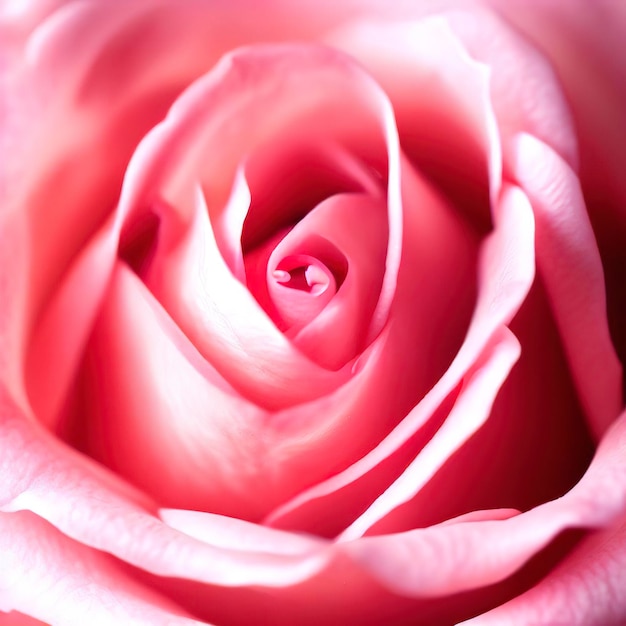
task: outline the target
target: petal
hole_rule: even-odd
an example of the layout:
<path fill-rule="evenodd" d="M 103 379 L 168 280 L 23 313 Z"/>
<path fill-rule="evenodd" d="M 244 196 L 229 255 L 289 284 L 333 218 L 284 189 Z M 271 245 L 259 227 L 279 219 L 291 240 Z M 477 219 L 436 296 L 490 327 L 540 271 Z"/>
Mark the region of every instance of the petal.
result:
<path fill-rule="evenodd" d="M 400 505 L 410 500 L 430 479 L 454 452 L 486 422 L 500 387 L 504 382 L 520 353 L 520 346 L 511 332 L 502 329 L 501 335 L 494 338 L 494 343 L 485 350 L 486 354 L 479 359 L 474 367 L 465 374 L 461 390 L 452 409 L 446 418 L 444 423 L 396 481 L 387 488 L 339 537 L 340 541 L 353 539 L 362 535 L 377 522 Z"/>
<path fill-rule="evenodd" d="M 201 623 L 185 617 L 183 612 L 164 598 L 133 580 L 107 556 L 71 540 L 42 519 L 29 512 L 0 513 L 0 548 L 3 558 L 0 568 L 0 605 L 5 609 L 18 610 L 50 624 L 80 625 L 85 623 L 106 625 L 116 621 L 134 625 L 191 625 Z"/>
<path fill-rule="evenodd" d="M 321 543 L 319 539 L 300 534 L 273 529 L 257 524 L 250 523 L 239 519 L 204 512 L 175 509 L 161 509 L 158 514 L 167 525 L 201 541 L 226 548 L 278 554 L 305 554 L 319 547 Z"/>
<path fill-rule="evenodd" d="M 344 372 L 337 378 L 302 355 L 276 327 L 245 286 L 234 277 L 221 255 L 212 231 L 203 194 L 198 189 L 193 221 L 186 238 L 172 251 L 156 258 L 145 278 L 146 283 L 202 354 L 223 377 L 246 397 L 264 407 L 275 408 L 303 401 L 327 392 L 346 378 L 349 372 Z"/>
<path fill-rule="evenodd" d="M 328 558 L 323 543 L 318 550 L 307 554 L 289 555 L 237 550 L 203 543 L 167 526 L 150 512 L 156 510 L 147 498 L 98 464 L 55 440 L 35 424 L 31 416 L 25 415 L 2 389 L 1 446 L 4 452 L 0 469 L 5 479 L 0 485 L 0 508 L 4 512 L 32 511 L 69 537 L 96 550 L 109 553 L 130 564 L 161 576 L 172 576 L 228 586 L 259 584 L 270 586 L 288 586 L 308 578 L 318 571 Z"/>
<path fill-rule="evenodd" d="M 509 576 L 564 529 L 574 527 L 608 527 L 623 517 L 626 510 L 626 464 L 622 461 L 626 442 L 626 413 L 609 429 L 584 477 L 564 497 L 541 505 L 530 511 L 504 520 L 471 522 L 430 527 L 398 534 L 364 538 L 340 545 L 378 580 L 397 593 L 419 596 L 428 595 L 446 595 L 495 583 Z"/>
<path fill-rule="evenodd" d="M 577 178 L 568 165 L 547 145 L 529 135 L 520 134 L 513 143 L 513 166 L 515 174 L 531 200 L 537 224 L 537 261 L 540 272 L 545 282 L 580 399 L 587 412 L 591 429 L 599 439 L 617 415 L 622 405 L 621 380 L 622 370 L 609 335 L 602 265 Z"/>
<path fill-rule="evenodd" d="M 596 532 L 583 540 L 563 562 L 543 580 L 533 588 L 501 606 L 463 624 L 469 626 L 513 626 L 517 624 L 548 623 L 594 626 L 622 623 L 626 616 L 626 604 L 622 591 L 626 583 L 626 524 L 622 521 L 612 527 Z"/>

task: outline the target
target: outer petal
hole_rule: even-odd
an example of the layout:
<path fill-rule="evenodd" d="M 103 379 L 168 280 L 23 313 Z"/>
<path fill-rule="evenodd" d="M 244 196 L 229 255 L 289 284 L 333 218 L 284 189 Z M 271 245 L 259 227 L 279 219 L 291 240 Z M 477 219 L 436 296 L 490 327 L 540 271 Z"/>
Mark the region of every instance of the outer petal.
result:
<path fill-rule="evenodd" d="M 550 297 L 552 310 L 558 325 L 578 393 L 587 412 L 591 430 L 598 440 L 618 414 L 623 404 L 621 389 L 622 369 L 609 334 L 607 319 L 603 269 L 577 178 L 568 165 L 547 145 L 527 134 L 519 134 L 512 143 L 511 168 L 531 199 L 537 225 L 537 263 Z"/>
<path fill-rule="evenodd" d="M 499 521 L 468 522 L 414 530 L 399 534 L 365 538 L 340 545 L 378 579 L 399 593 L 413 595 L 444 595 L 491 584 L 508 576 L 567 527 L 609 527 L 623 519 L 626 508 L 626 465 L 622 461 L 626 446 L 626 414 L 622 414 L 604 438 L 588 471 L 578 484 L 563 497 L 539 506 L 523 514 Z"/>
<path fill-rule="evenodd" d="M 117 621 L 135 626 L 188 626 L 201 623 L 185 617 L 182 611 L 166 600 L 133 580 L 108 556 L 71 540 L 40 518 L 29 512 L 0 513 L 0 550 L 2 554 L 0 565 L 0 606 L 5 610 L 17 610 L 52 624 L 82 625 L 86 623 L 106 626 Z"/>
<path fill-rule="evenodd" d="M 503 605 L 483 615 L 463 623 L 467 626 L 515 626 L 519 624 L 565 624 L 573 626 L 606 626 L 623 624 L 626 617 L 626 602 L 623 591 L 626 586 L 626 522 L 622 521 L 609 528 L 595 533 L 584 540 L 560 565 L 535 587 Z"/>
<path fill-rule="evenodd" d="M 504 1 L 493 0 L 491 4 L 522 31 L 547 54 L 557 70 L 573 112 L 580 145 L 580 177 L 587 206 L 598 241 L 605 272 L 608 310 L 612 335 L 622 362 L 626 361 L 626 332 L 622 315 L 626 307 L 626 266 L 624 251 L 626 247 L 626 178 L 623 174 L 623 165 L 626 160 L 626 143 L 622 140 L 626 133 L 626 65 L 623 54 L 618 53 L 626 31 L 626 10 L 623 2 L 608 0 L 599 0 L 591 4 L 585 0 L 559 1 Z"/>
<path fill-rule="evenodd" d="M 56 441 L 23 414 L 4 390 L 1 400 L 1 446 L 3 450 L 1 473 L 7 478 L 0 486 L 0 508 L 7 512 L 30 510 L 76 541 L 101 551 L 108 552 L 129 563 L 160 575 L 186 577 L 200 581 L 236 586 L 249 584 L 288 585 L 308 578 L 322 567 L 327 558 L 324 541 L 316 542 L 317 549 L 307 554 L 292 555 L 251 550 L 245 551 L 206 544 L 186 536 L 165 525 L 149 511 L 157 510 L 146 498 L 97 464 Z"/>

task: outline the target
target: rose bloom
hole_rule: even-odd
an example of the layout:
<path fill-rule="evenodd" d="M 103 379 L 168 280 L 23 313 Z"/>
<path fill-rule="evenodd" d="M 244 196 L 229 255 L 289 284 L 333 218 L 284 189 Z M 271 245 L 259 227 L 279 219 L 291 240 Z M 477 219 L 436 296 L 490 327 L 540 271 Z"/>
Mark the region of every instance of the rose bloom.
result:
<path fill-rule="evenodd" d="M 626 624 L 626 415 L 621 415 L 626 303 L 626 120 L 625 5 L 618 1 L 512 1 L 487 5 L 449 2 L 186 0 L 4 0 L 0 10 L 0 300 L 0 624 L 281 625 L 358 624 Z"/>

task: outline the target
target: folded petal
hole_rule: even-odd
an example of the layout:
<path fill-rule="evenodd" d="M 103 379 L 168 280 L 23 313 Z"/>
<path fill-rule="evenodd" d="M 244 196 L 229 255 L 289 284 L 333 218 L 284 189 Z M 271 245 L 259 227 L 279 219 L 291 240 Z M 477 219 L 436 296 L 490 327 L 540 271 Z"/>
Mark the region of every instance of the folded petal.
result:
<path fill-rule="evenodd" d="M 512 143 L 512 167 L 516 176 L 530 198 L 537 225 L 537 260 L 539 271 L 545 283 L 580 399 L 588 414 L 590 426 L 596 438 L 600 437 L 616 417 L 622 405 L 622 370 L 609 334 L 602 263 L 586 209 L 578 180 L 571 169 L 556 152 L 538 139 L 526 134 L 519 134 Z"/>
<path fill-rule="evenodd" d="M 586 474 L 565 496 L 508 519 L 493 521 L 468 522 L 414 530 L 404 533 L 365 538 L 339 545 L 378 580 L 397 593 L 417 596 L 432 595 L 437 597 L 492 584 L 509 576 L 566 528 L 606 528 L 622 519 L 626 510 L 626 463 L 622 462 L 626 441 L 626 413 L 622 415 L 606 434 Z"/>
<path fill-rule="evenodd" d="M 410 500 L 430 479 L 440 468 L 487 420 L 499 389 L 506 379 L 520 352 L 519 344 L 511 332 L 502 328 L 500 336 L 496 335 L 493 346 L 489 346 L 473 368 L 465 374 L 461 389 L 453 407 L 442 425 L 397 480 L 393 483 L 339 536 L 338 540 L 348 540 L 361 536 L 377 522 L 400 505 Z"/>

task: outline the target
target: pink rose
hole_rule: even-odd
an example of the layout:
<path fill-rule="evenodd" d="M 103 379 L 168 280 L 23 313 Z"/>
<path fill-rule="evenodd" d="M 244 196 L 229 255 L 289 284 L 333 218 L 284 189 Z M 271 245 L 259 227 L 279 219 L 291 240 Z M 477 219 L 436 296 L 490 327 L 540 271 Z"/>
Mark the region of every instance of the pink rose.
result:
<path fill-rule="evenodd" d="M 626 624 L 626 423 L 622 395 L 626 287 L 625 68 L 620 42 L 626 31 L 626 12 L 619 2 L 380 2 L 373 0 L 334 2 L 155 0 L 120 3 L 85 0 L 7 0 L 0 10 L 2 166 L 0 170 L 0 407 L 0 624 L 437 624 Z"/>

